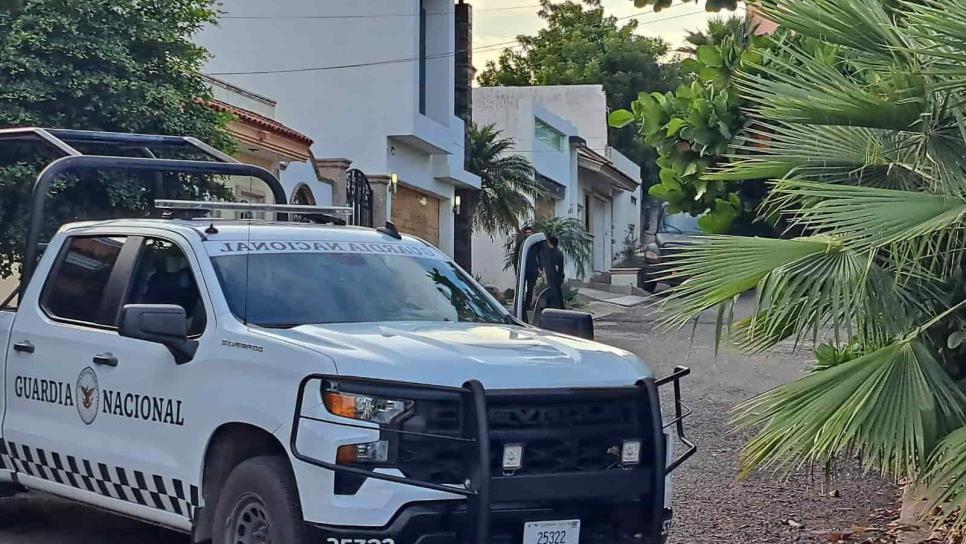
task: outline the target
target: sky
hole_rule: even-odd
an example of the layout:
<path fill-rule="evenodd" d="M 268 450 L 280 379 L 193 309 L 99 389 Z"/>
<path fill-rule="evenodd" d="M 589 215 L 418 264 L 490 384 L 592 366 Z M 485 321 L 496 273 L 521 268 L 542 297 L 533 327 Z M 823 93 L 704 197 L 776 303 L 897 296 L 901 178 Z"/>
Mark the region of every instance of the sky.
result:
<path fill-rule="evenodd" d="M 519 34 L 532 34 L 543 27 L 543 21 L 537 16 L 538 0 L 469 0 L 474 10 L 474 64 L 479 72 L 483 70 L 487 61 L 496 59 L 503 48 L 499 45 L 512 40 Z M 652 8 L 635 8 L 633 0 L 602 0 L 606 14 L 621 17 L 637 16 L 640 25 L 637 33 L 662 37 L 674 47 L 682 44 L 687 32 L 704 28 L 709 17 L 716 15 L 704 12 L 703 3 L 675 1 L 671 8 L 655 13 Z M 739 9 L 738 14 L 743 14 L 743 9 Z"/>

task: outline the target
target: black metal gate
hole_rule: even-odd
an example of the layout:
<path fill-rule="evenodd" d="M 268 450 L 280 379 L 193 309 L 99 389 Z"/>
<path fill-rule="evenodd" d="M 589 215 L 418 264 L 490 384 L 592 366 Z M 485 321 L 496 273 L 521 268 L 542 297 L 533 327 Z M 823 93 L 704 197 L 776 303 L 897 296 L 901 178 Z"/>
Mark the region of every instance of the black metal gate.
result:
<path fill-rule="evenodd" d="M 367 177 L 363 172 L 357 169 L 349 169 L 346 174 L 346 201 L 348 206 L 352 207 L 353 212 L 350 223 L 358 226 L 373 227 L 373 194 L 371 186 Z"/>

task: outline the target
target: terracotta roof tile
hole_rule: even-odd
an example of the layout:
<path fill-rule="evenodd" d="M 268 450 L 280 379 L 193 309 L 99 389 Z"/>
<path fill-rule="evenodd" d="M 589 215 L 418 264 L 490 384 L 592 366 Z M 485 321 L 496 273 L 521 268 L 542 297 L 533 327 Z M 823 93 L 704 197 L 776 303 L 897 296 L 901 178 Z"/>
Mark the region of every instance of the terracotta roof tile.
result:
<path fill-rule="evenodd" d="M 240 121 L 260 128 L 273 133 L 310 146 L 314 143 L 311 138 L 271 118 L 216 100 L 210 100 L 206 103 L 215 110 L 232 114 L 237 117 Z"/>

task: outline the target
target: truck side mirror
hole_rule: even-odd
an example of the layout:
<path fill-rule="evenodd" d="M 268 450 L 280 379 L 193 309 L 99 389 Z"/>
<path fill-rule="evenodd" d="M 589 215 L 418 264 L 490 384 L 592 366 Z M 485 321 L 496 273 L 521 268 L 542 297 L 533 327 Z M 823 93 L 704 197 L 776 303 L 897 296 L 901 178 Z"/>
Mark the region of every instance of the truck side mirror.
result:
<path fill-rule="evenodd" d="M 142 340 L 160 344 L 166 346 L 172 354 L 179 365 L 184 364 L 192 360 L 198 348 L 198 342 L 188 338 L 188 319 L 185 311 L 181 306 L 173 305 L 130 304 L 123 307 L 119 318 L 119 334 L 124 337 Z"/>
<path fill-rule="evenodd" d="M 542 329 L 578 337 L 590 340 L 594 340 L 595 334 L 593 320 L 593 316 L 588 313 L 568 310 L 550 309 L 544 309 L 540 316 L 540 326 Z"/>

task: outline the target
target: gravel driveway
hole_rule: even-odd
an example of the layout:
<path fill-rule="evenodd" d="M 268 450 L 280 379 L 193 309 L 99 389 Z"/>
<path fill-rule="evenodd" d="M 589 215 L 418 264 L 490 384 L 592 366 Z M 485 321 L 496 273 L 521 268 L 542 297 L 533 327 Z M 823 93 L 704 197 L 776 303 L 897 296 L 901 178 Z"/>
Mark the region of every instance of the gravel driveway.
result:
<path fill-rule="evenodd" d="M 770 474 L 757 474 L 744 481 L 738 481 L 738 455 L 748 435 L 735 435 L 728 425 L 729 412 L 738 403 L 798 377 L 808 364 L 808 353 L 780 350 L 757 357 L 735 355 L 724 348 L 716 356 L 714 350 L 714 325 L 711 319 L 700 319 L 692 339 L 692 327 L 666 334 L 656 329 L 649 312 L 642 306 L 625 312 L 608 315 L 596 321 L 598 338 L 605 342 L 634 352 L 651 364 L 658 376 L 669 374 L 677 364 L 690 366 L 694 373 L 683 382 L 685 400 L 695 411 L 687 421 L 688 436 L 699 445 L 699 452 L 677 471 L 674 483 L 675 518 L 671 544 L 742 544 L 827 543 L 836 541 L 829 534 L 884 525 L 883 510 L 895 508 L 899 493 L 895 486 L 875 476 L 865 475 L 854 465 L 846 464 L 829 487 L 823 489 L 824 478 L 820 470 L 811 474 L 797 474 L 783 482 Z M 849 542 L 863 542 L 862 537 Z"/>
<path fill-rule="evenodd" d="M 723 352 L 714 357 L 712 323 L 700 322 L 691 343 L 691 329 L 670 334 L 656 333 L 646 309 L 639 307 L 605 316 L 597 321 L 600 340 L 636 352 L 661 375 L 669 373 L 676 364 L 688 364 L 695 372 L 684 384 L 685 395 L 696 412 L 688 422 L 690 435 L 700 445 L 700 453 L 678 470 L 675 481 L 673 544 L 740 544 L 829 543 L 827 532 L 882 524 L 880 510 L 894 507 L 898 492 L 894 486 L 875 477 L 863 475 L 853 468 L 846 468 L 830 489 L 822 490 L 822 476 L 797 475 L 781 483 L 768 475 L 757 475 L 745 481 L 737 482 L 737 456 L 745 437 L 729 433 L 727 421 L 729 411 L 736 403 L 797 377 L 808 362 L 805 355 L 776 352 L 764 357 L 750 358 Z M 0 544 L 186 544 L 185 536 L 42 495 L 32 495 L 0 502 Z"/>

